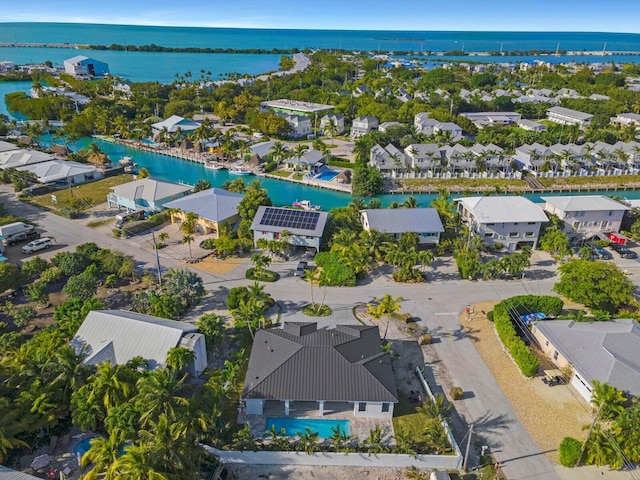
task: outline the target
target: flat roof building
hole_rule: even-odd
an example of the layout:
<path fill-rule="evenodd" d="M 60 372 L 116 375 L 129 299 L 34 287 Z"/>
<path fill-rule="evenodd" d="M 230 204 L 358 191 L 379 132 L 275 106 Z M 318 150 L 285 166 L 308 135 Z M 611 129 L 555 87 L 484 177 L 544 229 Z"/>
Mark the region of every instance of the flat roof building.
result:
<path fill-rule="evenodd" d="M 279 100 L 263 101 L 260 105 L 262 111 L 269 110 L 278 113 L 283 113 L 293 115 L 314 116 L 321 113 L 326 113 L 332 111 L 335 107 L 331 105 L 285 99 L 277 99 Z"/>

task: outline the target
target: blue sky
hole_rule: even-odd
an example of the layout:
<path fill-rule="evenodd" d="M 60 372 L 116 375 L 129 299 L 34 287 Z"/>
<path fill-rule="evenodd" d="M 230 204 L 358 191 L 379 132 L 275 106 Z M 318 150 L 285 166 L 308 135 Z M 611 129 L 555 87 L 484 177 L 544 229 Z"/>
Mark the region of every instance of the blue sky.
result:
<path fill-rule="evenodd" d="M 365 1 L 343 0 L 195 0 L 180 2 L 173 0 L 61 0 L 22 0 L 18 1 L 0 0 L 1 22 L 58 22 L 219 27 L 264 28 L 422 30 L 563 31 L 586 31 L 640 33 L 640 0 L 610 0 L 606 2 L 591 0 L 538 0 L 534 1 L 500 0 L 369 0 Z"/>

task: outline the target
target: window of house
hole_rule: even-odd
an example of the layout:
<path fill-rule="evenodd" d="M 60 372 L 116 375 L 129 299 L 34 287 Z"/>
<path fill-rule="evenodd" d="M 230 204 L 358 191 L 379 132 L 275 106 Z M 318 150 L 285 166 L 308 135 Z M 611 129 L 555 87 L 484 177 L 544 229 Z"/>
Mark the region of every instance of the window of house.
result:
<path fill-rule="evenodd" d="M 557 350 L 555 351 L 554 352 L 553 359 L 554 361 L 558 359 L 558 356 L 559 354 Z"/>
<path fill-rule="evenodd" d="M 485 225 L 490 227 L 495 226 L 495 223 L 488 223 Z"/>
<path fill-rule="evenodd" d="M 612 216 L 613 214 L 612 210 L 611 212 L 610 210 L 608 213 L 608 216 Z"/>
<path fill-rule="evenodd" d="M 511 237 L 516 237 L 518 236 L 518 232 L 509 232 L 508 236 Z"/>
<path fill-rule="evenodd" d="M 536 234 L 532 231 L 528 232 L 527 233 L 526 231 L 525 236 L 530 237 L 532 237 Z"/>
<path fill-rule="evenodd" d="M 577 211 L 579 212 L 575 212 L 575 217 L 583 217 L 585 216 L 585 212 L 583 211 Z"/>
<path fill-rule="evenodd" d="M 383 403 L 382 406 L 382 412 L 384 413 L 388 413 L 390 410 L 390 404 L 388 403 Z"/>
<path fill-rule="evenodd" d="M 535 222 L 529 222 L 526 224 L 530 225 L 534 225 L 537 223 Z"/>
<path fill-rule="evenodd" d="M 548 346 L 549 345 L 549 341 L 547 341 L 549 340 L 545 341 L 545 346 Z"/>
<path fill-rule="evenodd" d="M 494 234 L 492 233 L 486 233 L 483 235 L 487 238 L 493 238 Z"/>
<path fill-rule="evenodd" d="M 358 405 L 358 411 L 361 412 L 365 412 L 366 410 L 366 402 L 359 402 Z"/>
<path fill-rule="evenodd" d="M 514 226 L 517 226 L 518 224 L 518 222 L 514 222 Z"/>

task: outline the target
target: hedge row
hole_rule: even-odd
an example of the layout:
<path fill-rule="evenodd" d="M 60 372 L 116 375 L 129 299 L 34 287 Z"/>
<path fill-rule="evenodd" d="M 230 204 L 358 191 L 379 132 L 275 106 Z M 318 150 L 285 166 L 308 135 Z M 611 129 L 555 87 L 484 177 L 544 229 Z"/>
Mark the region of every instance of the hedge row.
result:
<path fill-rule="evenodd" d="M 335 157 L 333 157 L 328 160 L 328 164 L 329 166 L 345 168 L 349 169 L 353 169 L 355 168 L 355 164 L 347 160 L 342 160 Z"/>
<path fill-rule="evenodd" d="M 493 321 L 501 341 L 508 350 L 523 374 L 528 377 L 535 375 L 540 367 L 540 362 L 517 334 L 511 316 L 511 312 L 523 313 L 530 312 L 542 312 L 549 316 L 558 316 L 563 308 L 563 301 L 557 297 L 525 295 L 509 298 L 497 304 L 493 311 Z"/>

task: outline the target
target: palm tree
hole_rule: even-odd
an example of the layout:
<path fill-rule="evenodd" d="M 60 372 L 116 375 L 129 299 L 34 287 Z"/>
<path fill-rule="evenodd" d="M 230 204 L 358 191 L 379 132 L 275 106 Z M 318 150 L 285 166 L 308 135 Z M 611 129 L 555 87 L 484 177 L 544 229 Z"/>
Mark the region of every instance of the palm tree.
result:
<path fill-rule="evenodd" d="M 319 447 L 317 443 L 319 436 L 318 432 L 313 432 L 310 427 L 305 427 L 305 432 L 296 432 L 296 434 L 299 438 L 298 443 L 298 449 L 305 452 L 309 455 L 316 451 L 318 451 Z"/>
<path fill-rule="evenodd" d="M 442 393 L 438 393 L 433 398 L 429 398 L 421 405 L 416 408 L 418 412 L 423 414 L 432 419 L 446 419 L 449 417 L 452 406 L 449 402 L 448 404 L 445 397 Z"/>
<path fill-rule="evenodd" d="M 371 209 L 379 209 L 382 207 L 382 203 L 380 199 L 376 198 L 373 198 L 367 203 L 366 208 Z"/>
<path fill-rule="evenodd" d="M 117 472 L 117 478 L 123 480 L 169 480 L 169 477 L 155 470 L 150 464 L 150 449 L 147 445 L 133 446 L 127 446 L 123 455 L 117 459 L 114 468 Z"/>
<path fill-rule="evenodd" d="M 187 243 L 189 247 L 189 253 L 190 259 L 192 256 L 191 243 L 194 239 L 193 235 L 195 234 L 196 230 L 197 223 L 198 217 L 194 212 L 187 212 L 183 221 L 180 226 L 180 230 L 185 234 L 182 240 L 182 244 Z"/>
<path fill-rule="evenodd" d="M 402 309 L 399 304 L 403 299 L 399 297 L 394 298 L 391 294 L 386 294 L 381 298 L 375 299 L 378 303 L 377 305 L 369 304 L 367 306 L 369 314 L 378 319 L 386 316 L 387 321 L 383 338 L 385 341 L 387 335 L 391 317 L 394 313 L 398 312 Z"/>
<path fill-rule="evenodd" d="M 0 409 L 3 413 L 0 417 L 0 462 L 3 462 L 5 456 L 12 448 L 28 447 L 28 444 L 23 441 L 16 438 L 15 435 L 25 430 L 25 428 L 20 419 L 20 409 L 12 408 L 7 398 L 2 397 L 0 400 Z"/>
<path fill-rule="evenodd" d="M 403 203 L 403 207 L 406 208 L 417 208 L 419 204 L 418 203 L 416 197 L 412 196 L 411 194 Z"/>
<path fill-rule="evenodd" d="M 147 426 L 151 421 L 155 421 L 162 414 L 166 414 L 171 420 L 176 420 L 180 419 L 182 412 L 189 402 L 185 397 L 180 395 L 181 392 L 184 388 L 185 377 L 178 378 L 171 369 L 158 369 L 142 377 L 138 380 L 137 385 L 139 392 L 135 399 L 137 407 L 143 412 L 140 418 L 140 425 Z M 176 358 L 174 362 L 182 361 L 187 360 L 182 358 Z M 171 362 L 168 354 L 167 359 L 167 365 Z"/>
<path fill-rule="evenodd" d="M 251 256 L 251 261 L 254 265 L 254 276 L 257 278 L 261 278 L 262 274 L 264 268 L 266 268 L 270 265 L 271 259 L 267 256 L 259 254 L 255 254 Z"/>
<path fill-rule="evenodd" d="M 98 365 L 96 373 L 90 379 L 90 385 L 91 387 L 89 399 L 94 399 L 102 403 L 105 412 L 112 408 L 117 406 L 128 400 L 131 396 L 133 392 L 133 387 L 126 376 L 127 372 L 124 366 L 120 365 L 113 365 L 107 362 Z"/>
<path fill-rule="evenodd" d="M 334 139 L 338 132 L 338 129 L 334 118 L 330 117 L 328 122 L 325 127 L 324 131 L 325 135 L 328 135 L 332 140 L 332 146 L 334 143 Z"/>
<path fill-rule="evenodd" d="M 169 368 L 176 371 L 180 371 L 186 368 L 190 365 L 195 361 L 195 352 L 191 349 L 184 347 L 173 347 L 168 350 L 167 354 L 166 363 Z"/>
<path fill-rule="evenodd" d="M 160 241 L 164 246 L 169 237 L 169 234 L 166 232 L 160 232 L 158 236 L 159 241 Z"/>
<path fill-rule="evenodd" d="M 284 143 L 276 140 L 270 150 L 272 157 L 278 164 L 288 156 L 288 150 Z"/>
<path fill-rule="evenodd" d="M 108 156 L 102 151 L 96 142 L 92 142 L 87 149 L 88 153 L 88 157 L 87 158 L 90 163 L 98 164 L 99 166 L 103 166 L 110 163 Z"/>
<path fill-rule="evenodd" d="M 617 389 L 606 382 L 601 382 L 597 380 L 593 380 L 593 393 L 591 402 L 595 408 L 600 410 L 599 418 L 610 420 L 615 418 L 623 412 L 625 403 L 627 399 L 623 391 Z"/>
<path fill-rule="evenodd" d="M 308 150 L 308 145 L 301 144 L 297 144 L 294 148 L 292 153 L 292 157 L 294 157 L 297 159 L 297 163 L 295 169 L 296 173 L 299 169 L 299 167 L 301 159 L 304 155 L 304 152 Z"/>
<path fill-rule="evenodd" d="M 211 187 L 211 183 L 209 180 L 205 179 L 201 179 L 196 182 L 196 183 L 194 187 L 194 193 L 210 189 Z"/>
<path fill-rule="evenodd" d="M 93 463 L 93 467 L 82 477 L 86 480 L 96 480 L 100 475 L 106 480 L 117 478 L 116 470 L 116 463 L 123 447 L 123 441 L 118 435 L 112 434 L 108 438 L 100 437 L 95 438 L 90 441 L 91 447 L 81 458 L 81 466 L 85 467 Z"/>

